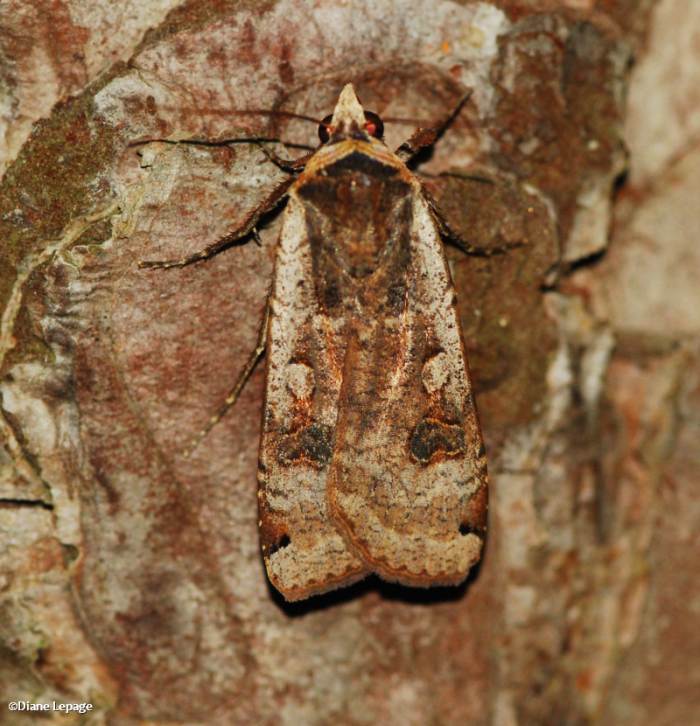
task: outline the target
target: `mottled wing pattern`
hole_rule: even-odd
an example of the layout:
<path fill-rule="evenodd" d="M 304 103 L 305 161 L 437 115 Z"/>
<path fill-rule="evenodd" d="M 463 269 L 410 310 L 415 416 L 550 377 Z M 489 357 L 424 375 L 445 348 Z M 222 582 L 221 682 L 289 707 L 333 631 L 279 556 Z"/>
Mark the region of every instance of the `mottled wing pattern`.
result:
<path fill-rule="evenodd" d="M 454 584 L 462 581 L 479 558 L 485 529 L 487 481 L 484 448 L 474 405 L 455 304 L 455 295 L 435 222 L 416 182 L 410 191 L 411 213 L 407 226 L 405 264 L 383 280 L 380 268 L 368 283 L 375 286 L 346 329 L 348 343 L 341 386 L 333 456 L 328 477 L 328 494 L 334 518 L 369 567 L 385 579 L 412 585 Z M 396 297 L 396 282 L 400 282 L 404 292 L 400 310 L 386 302 Z"/>
<path fill-rule="evenodd" d="M 263 554 L 271 582 L 291 601 L 350 583 L 373 571 L 385 579 L 418 586 L 460 583 L 480 556 L 485 528 L 487 497 L 486 463 L 456 310 L 454 293 L 437 226 L 419 183 L 398 156 L 367 132 L 364 112 L 349 84 L 341 95 L 328 128 L 329 141 L 316 152 L 290 190 L 278 252 L 269 326 L 267 388 L 260 462 L 260 520 Z"/>
<path fill-rule="evenodd" d="M 307 234 L 304 208 L 292 189 L 285 213 L 277 254 L 268 333 L 266 398 L 260 456 L 259 489 L 260 532 L 263 556 L 270 580 L 287 600 L 297 600 L 351 583 L 366 574 L 366 565 L 348 546 L 329 516 L 326 489 L 328 467 L 331 460 L 341 373 L 329 352 L 328 345 L 333 339 L 327 320 L 316 304 L 310 245 Z"/>

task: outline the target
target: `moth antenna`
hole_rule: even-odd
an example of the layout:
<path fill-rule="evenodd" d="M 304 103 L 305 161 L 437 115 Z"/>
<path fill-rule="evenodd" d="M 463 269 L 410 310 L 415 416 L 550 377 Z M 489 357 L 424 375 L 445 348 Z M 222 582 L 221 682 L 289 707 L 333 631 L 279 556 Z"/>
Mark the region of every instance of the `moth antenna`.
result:
<path fill-rule="evenodd" d="M 202 139 L 198 138 L 176 139 L 154 137 L 150 137 L 145 139 L 139 139 L 132 141 L 127 144 L 128 149 L 149 144 L 150 143 L 161 143 L 173 145 L 190 145 L 210 147 L 219 147 L 237 144 L 248 144 L 279 143 L 288 148 L 295 148 L 312 151 L 316 148 L 307 144 L 303 144 L 295 142 L 288 142 L 282 139 L 274 137 L 246 137 L 215 139 Z"/>
<path fill-rule="evenodd" d="M 279 117 L 296 119 L 310 122 L 316 124 L 320 123 L 320 119 L 303 114 L 279 110 L 268 110 L 247 109 L 231 112 L 235 115 L 258 115 L 279 116 Z"/>
<path fill-rule="evenodd" d="M 201 139 L 197 138 L 175 139 L 152 137 L 136 140 L 128 143 L 128 148 L 156 142 L 172 144 L 188 144 L 208 146 L 222 146 L 237 143 L 253 143 L 263 141 L 281 143 L 290 148 L 302 148 L 311 151 L 315 148 L 305 144 L 288 143 L 277 137 L 259 137 L 245 137 L 221 139 Z M 278 110 L 243 109 L 239 110 L 227 111 L 227 115 L 236 116 L 266 116 L 297 119 L 318 125 L 321 121 L 314 117 L 293 112 Z"/>

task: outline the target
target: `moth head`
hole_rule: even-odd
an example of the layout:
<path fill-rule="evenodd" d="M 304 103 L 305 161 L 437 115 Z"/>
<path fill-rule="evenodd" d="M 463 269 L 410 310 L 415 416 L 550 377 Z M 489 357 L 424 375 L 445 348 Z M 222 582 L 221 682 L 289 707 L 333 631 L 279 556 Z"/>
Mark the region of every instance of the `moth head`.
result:
<path fill-rule="evenodd" d="M 349 138 L 368 140 L 372 137 L 381 139 L 383 135 L 383 122 L 378 115 L 370 111 L 365 111 L 359 101 L 351 84 L 347 84 L 343 89 L 340 95 L 333 114 L 324 118 L 319 126 L 319 137 L 323 143 L 334 142 Z"/>

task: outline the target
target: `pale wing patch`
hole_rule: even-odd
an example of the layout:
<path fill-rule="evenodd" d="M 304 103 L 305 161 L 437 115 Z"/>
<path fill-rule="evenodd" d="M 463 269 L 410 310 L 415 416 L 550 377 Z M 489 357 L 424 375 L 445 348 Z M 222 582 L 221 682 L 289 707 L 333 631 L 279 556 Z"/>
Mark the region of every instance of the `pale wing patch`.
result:
<path fill-rule="evenodd" d="M 427 359 L 424 365 L 421 376 L 424 387 L 428 393 L 433 393 L 437 392 L 445 386 L 449 378 L 450 373 L 449 360 L 449 356 L 443 351 Z"/>

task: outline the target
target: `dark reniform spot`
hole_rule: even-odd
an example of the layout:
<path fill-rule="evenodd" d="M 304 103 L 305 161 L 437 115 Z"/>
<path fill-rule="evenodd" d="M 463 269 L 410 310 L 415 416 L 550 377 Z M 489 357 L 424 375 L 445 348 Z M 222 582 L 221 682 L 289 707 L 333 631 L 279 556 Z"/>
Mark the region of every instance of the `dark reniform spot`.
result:
<path fill-rule="evenodd" d="M 410 451 L 414 458 L 423 463 L 428 463 L 436 453 L 441 452 L 449 456 L 454 456 L 464 451 L 465 445 L 465 437 L 464 430 L 458 425 L 448 424 L 432 419 L 420 421 L 410 438 Z"/>
<path fill-rule="evenodd" d="M 280 444 L 279 451 L 279 461 L 284 464 L 296 462 L 306 462 L 322 467 L 330 461 L 332 453 L 332 430 L 330 426 L 319 424 L 312 424 L 300 430 L 284 437 Z"/>

